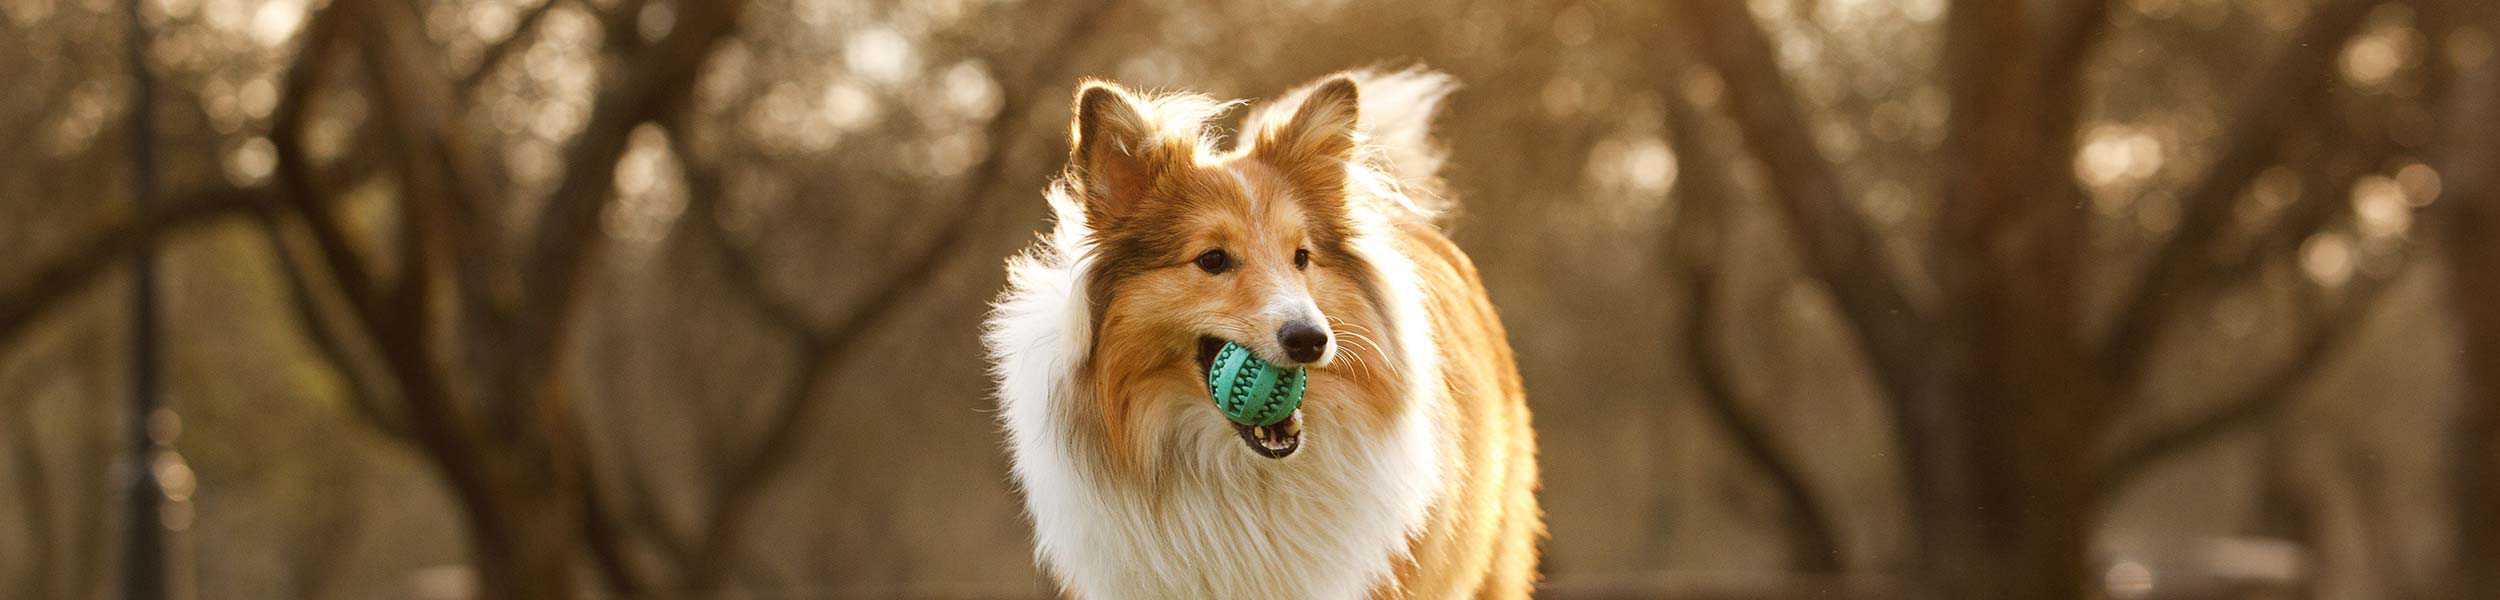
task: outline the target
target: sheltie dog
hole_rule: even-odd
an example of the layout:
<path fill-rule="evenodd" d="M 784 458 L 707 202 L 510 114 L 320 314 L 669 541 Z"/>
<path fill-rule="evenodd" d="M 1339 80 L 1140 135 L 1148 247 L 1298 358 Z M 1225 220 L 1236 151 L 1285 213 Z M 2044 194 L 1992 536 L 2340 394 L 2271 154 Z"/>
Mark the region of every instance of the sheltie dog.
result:
<path fill-rule="evenodd" d="M 985 326 L 1014 472 L 1034 525 L 1038 558 L 1069 596 L 1091 600 L 1182 598 L 1304 599 L 1525 597 L 1532 584 L 1543 525 L 1536 501 L 1535 445 L 1521 383 L 1501 326 L 1471 262 L 1437 228 L 1446 194 L 1437 174 L 1444 156 L 1426 131 L 1436 107 L 1454 86 L 1442 73 L 1412 70 L 1343 72 L 1297 89 L 1246 114 L 1238 143 L 1222 143 L 1207 122 L 1239 104 L 1192 94 L 1147 94 L 1098 80 L 1083 83 L 1075 96 L 1069 164 L 1045 193 L 1056 223 L 1032 248 L 1007 262 L 1009 281 Z M 1234 425 L 1211 402 L 1206 375 L 1215 352 L 1229 340 L 1274 364 L 1308 369 L 1307 399 L 1293 417 L 1265 428 Z"/>

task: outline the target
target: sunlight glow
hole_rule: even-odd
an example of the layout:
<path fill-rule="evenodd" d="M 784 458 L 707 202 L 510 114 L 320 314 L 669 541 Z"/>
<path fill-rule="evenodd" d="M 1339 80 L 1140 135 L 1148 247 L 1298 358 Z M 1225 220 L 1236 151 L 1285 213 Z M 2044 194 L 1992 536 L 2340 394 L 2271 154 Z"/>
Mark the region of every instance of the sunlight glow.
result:
<path fill-rule="evenodd" d="M 2141 181 L 2157 173 L 2164 161 L 2164 145 L 2147 130 L 2121 125 L 2101 125 L 2093 128 L 2086 136 L 2084 148 L 2076 154 L 2074 167 L 2078 176 L 2094 187 L 2105 187 Z"/>
<path fill-rule="evenodd" d="M 2328 232 L 2313 236 L 2304 243 L 2300 251 L 2302 271 L 2317 285 L 2328 288 L 2339 288 L 2349 281 L 2354 272 L 2355 262 L 2353 243 L 2349 236 L 2338 232 Z"/>
<path fill-rule="evenodd" d="M 966 61 L 948 68 L 942 79 L 943 91 L 949 106 L 960 116 L 976 119 L 989 117 L 998 110 L 1001 101 L 999 88 L 987 71 L 979 63 Z M 828 110 L 831 104 L 829 93 L 828 100 Z"/>
<path fill-rule="evenodd" d="M 883 28 L 870 28 L 850 36 L 844 47 L 845 66 L 853 73 L 883 83 L 899 82 L 915 74 L 919 69 L 919 56 L 912 42 L 892 30 Z"/>
<path fill-rule="evenodd" d="M 655 242 L 665 235 L 670 225 L 684 211 L 685 203 L 677 161 L 671 153 L 666 135 L 655 125 L 646 124 L 635 129 L 627 151 L 619 163 L 614 177 L 618 199 L 607 207 L 602 217 L 609 234 L 625 241 L 643 243 Z"/>
<path fill-rule="evenodd" d="M 276 165 L 275 145 L 266 137 L 252 137 L 227 152 L 224 163 L 227 178 L 234 184 L 248 186 L 259 182 L 273 172 Z"/>
<path fill-rule="evenodd" d="M 2402 185 L 2396 179 L 2379 175 L 2372 175 L 2360 179 L 2354 186 L 2351 199 L 2361 234 L 2370 238 L 2388 238 L 2403 234 L 2412 223 L 2410 203 Z"/>
<path fill-rule="evenodd" d="M 2376 27 L 2352 42 L 2340 56 L 2339 67 L 2344 78 L 2356 86 L 2371 87 L 2384 85 L 2403 69 L 2416 61 L 2418 40 L 2409 28 L 2395 26 Z"/>
<path fill-rule="evenodd" d="M 2104 584 L 2113 598 L 2126 599 L 2143 598 L 2153 590 L 2156 582 L 2153 572 L 2141 562 L 2131 561 L 2120 561 L 2109 568 L 2103 577 Z"/>
<path fill-rule="evenodd" d="M 307 10 L 301 0 L 270 0 L 260 6 L 251 19 L 250 32 L 255 42 L 265 46 L 277 46 L 289 39 L 300 26 Z"/>
<path fill-rule="evenodd" d="M 2437 200 L 2442 191 L 2441 177 L 2435 169 L 2425 164 L 2413 163 L 2399 169 L 2395 178 L 2404 191 L 2408 204 L 2416 208 L 2428 206 Z"/>
<path fill-rule="evenodd" d="M 854 82 L 846 80 L 836 80 L 826 87 L 820 99 L 819 113 L 826 125 L 840 132 L 848 132 L 865 126 L 880 116 L 882 110 L 876 97 Z"/>

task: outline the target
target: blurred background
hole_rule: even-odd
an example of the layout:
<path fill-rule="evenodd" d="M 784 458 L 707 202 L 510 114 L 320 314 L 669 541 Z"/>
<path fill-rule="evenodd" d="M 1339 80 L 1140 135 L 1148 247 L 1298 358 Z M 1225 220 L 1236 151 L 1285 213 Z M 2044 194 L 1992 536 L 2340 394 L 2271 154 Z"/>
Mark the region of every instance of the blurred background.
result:
<path fill-rule="evenodd" d="M 1427 63 L 1465 84 L 1438 124 L 1462 207 L 1447 228 L 1480 266 L 1521 360 L 1542 444 L 1546 598 L 2500 598 L 2500 113 L 2500 9 L 2478 0 L 1770 0 L 1212 3 L 1162 0 L 0 0 L 0 414 L 0 598 L 1048 598 L 1007 473 L 976 330 L 1008 256 L 1045 226 L 1040 191 L 1063 162 L 1067 99 L 1080 76 L 1254 99 L 1341 68 Z"/>

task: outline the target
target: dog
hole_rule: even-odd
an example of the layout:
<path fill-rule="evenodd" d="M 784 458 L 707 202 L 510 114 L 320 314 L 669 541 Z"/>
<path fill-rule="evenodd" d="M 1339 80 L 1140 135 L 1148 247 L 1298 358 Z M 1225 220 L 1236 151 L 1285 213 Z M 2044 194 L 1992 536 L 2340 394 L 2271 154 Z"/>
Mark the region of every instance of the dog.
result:
<path fill-rule="evenodd" d="M 1524 598 L 1534 583 L 1542 525 L 1531 417 L 1505 333 L 1471 262 L 1438 228 L 1449 194 L 1437 175 L 1446 154 L 1428 136 L 1429 121 L 1454 84 L 1445 74 L 1413 68 L 1343 72 L 1297 88 L 1246 113 L 1236 144 L 1218 140 L 1209 121 L 1240 105 L 1195 94 L 1148 94 L 1105 81 L 1084 81 L 1075 96 L 1067 167 L 1045 192 L 1055 222 L 1037 243 L 1007 262 L 1008 282 L 984 327 L 1012 466 L 1033 526 L 1038 560 L 1070 597 L 1097 600 L 1172 598 Z M 1271 364 L 1308 369 L 1306 401 L 1290 418 L 1266 427 L 1235 425 L 1211 402 L 1207 370 L 1224 342 L 1238 343 Z"/>

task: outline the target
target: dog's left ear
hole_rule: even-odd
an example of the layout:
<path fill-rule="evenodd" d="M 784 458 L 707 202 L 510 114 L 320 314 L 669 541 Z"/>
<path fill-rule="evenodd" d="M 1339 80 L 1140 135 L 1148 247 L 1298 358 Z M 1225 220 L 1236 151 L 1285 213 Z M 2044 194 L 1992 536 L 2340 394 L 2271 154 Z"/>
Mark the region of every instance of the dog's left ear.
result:
<path fill-rule="evenodd" d="M 1130 214 L 1144 199 L 1157 180 L 1175 166 L 1189 164 L 1193 147 L 1158 136 L 1155 126 L 1138 106 L 1138 101 L 1118 85 L 1094 80 L 1081 86 L 1074 103 L 1069 164 L 1082 185 L 1081 197 L 1089 222 L 1098 228 Z"/>
<path fill-rule="evenodd" d="M 1359 115 L 1359 98 L 1356 85 L 1352 79 L 1339 75 L 1315 86 L 1304 97 L 1292 116 L 1281 123 L 1271 123 L 1261 131 L 1253 149 L 1253 156 L 1291 175 L 1295 180 L 1316 185 L 1342 184 L 1344 163 L 1352 158 Z"/>

